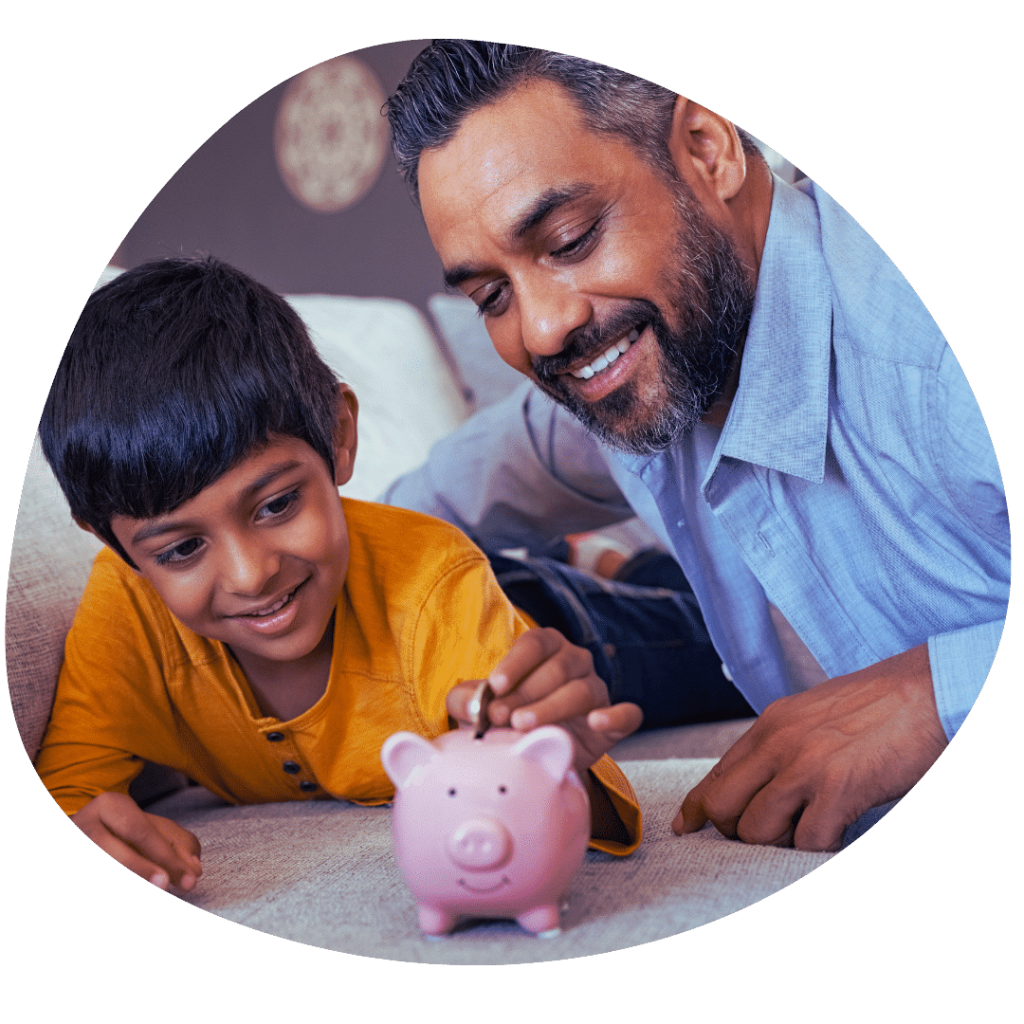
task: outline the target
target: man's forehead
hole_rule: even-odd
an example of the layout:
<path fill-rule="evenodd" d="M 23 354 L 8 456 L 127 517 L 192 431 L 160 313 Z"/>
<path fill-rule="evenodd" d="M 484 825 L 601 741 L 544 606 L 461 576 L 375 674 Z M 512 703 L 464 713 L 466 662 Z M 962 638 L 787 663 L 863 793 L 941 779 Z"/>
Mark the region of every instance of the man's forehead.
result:
<path fill-rule="evenodd" d="M 420 203 L 428 229 L 438 248 L 451 230 L 466 223 L 466 219 L 486 220 L 488 227 L 503 234 L 511 232 L 548 195 L 569 190 L 582 194 L 587 184 L 600 178 L 609 159 L 636 158 L 624 143 L 588 129 L 570 96 L 556 83 L 536 80 L 467 115 L 454 136 L 442 146 L 422 153 L 419 168 Z"/>

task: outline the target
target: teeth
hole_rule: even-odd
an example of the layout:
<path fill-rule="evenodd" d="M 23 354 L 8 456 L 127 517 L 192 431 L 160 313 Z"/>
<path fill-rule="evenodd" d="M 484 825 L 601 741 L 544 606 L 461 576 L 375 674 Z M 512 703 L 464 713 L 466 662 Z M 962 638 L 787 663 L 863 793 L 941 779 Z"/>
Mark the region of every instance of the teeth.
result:
<path fill-rule="evenodd" d="M 248 613 L 253 617 L 264 617 L 273 614 L 287 603 L 293 595 L 289 593 L 274 605 L 264 610 Z"/>
<path fill-rule="evenodd" d="M 638 338 L 640 333 L 635 327 L 628 335 L 597 358 L 590 364 L 572 372 L 573 376 L 586 380 L 605 369 L 617 360 L 620 355 L 625 353 Z"/>

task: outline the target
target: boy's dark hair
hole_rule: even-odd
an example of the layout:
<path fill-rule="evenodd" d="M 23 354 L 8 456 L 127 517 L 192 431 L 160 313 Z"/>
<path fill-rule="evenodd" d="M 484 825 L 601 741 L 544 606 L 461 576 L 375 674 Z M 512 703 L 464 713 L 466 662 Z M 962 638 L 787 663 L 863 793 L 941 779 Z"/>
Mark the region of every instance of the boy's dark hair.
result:
<path fill-rule="evenodd" d="M 43 411 L 39 430 L 43 451 L 67 499 L 73 516 L 93 529 L 131 565 L 131 561 L 109 527 L 112 515 L 148 519 L 170 511 L 192 498 L 276 434 L 302 439 L 323 458 L 333 474 L 339 398 L 338 380 L 318 354 L 300 317 L 284 299 L 238 270 L 213 257 L 162 259 L 128 270 L 91 295 L 79 319 L 59 365 Z"/>
<path fill-rule="evenodd" d="M 391 129 L 393 149 L 398 166 L 413 196 L 418 203 L 418 163 L 423 150 L 442 146 L 455 135 L 466 115 L 498 99 L 534 78 L 546 79 L 561 85 L 573 98 L 590 130 L 623 139 L 659 172 L 674 181 L 678 175 L 667 146 L 677 93 L 625 72 L 578 57 L 517 45 L 467 40 L 436 40 L 415 58 L 405 76 L 385 106 Z M 736 128 L 747 155 L 760 154 L 755 142 L 746 132 Z"/>

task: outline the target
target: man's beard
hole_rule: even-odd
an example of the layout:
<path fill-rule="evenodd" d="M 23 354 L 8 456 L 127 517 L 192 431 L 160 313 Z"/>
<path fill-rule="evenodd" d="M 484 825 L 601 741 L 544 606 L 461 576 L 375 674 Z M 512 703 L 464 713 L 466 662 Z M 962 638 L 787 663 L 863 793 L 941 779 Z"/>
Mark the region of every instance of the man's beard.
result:
<path fill-rule="evenodd" d="M 604 323 L 589 323 L 574 333 L 566 347 L 555 356 L 538 356 L 533 361 L 534 375 L 540 387 L 577 417 L 597 438 L 629 454 L 648 455 L 667 450 L 705 415 L 724 392 L 749 323 L 755 290 L 728 236 L 713 223 L 683 183 L 678 183 L 680 193 L 677 206 L 680 220 L 673 264 L 666 276 L 670 280 L 671 316 L 682 328 L 674 331 L 654 302 L 638 299 L 623 304 Z M 596 358 L 632 327 L 649 323 L 660 350 L 659 371 L 651 394 L 644 394 L 632 379 L 597 401 L 587 402 L 565 379 L 566 368 Z"/>

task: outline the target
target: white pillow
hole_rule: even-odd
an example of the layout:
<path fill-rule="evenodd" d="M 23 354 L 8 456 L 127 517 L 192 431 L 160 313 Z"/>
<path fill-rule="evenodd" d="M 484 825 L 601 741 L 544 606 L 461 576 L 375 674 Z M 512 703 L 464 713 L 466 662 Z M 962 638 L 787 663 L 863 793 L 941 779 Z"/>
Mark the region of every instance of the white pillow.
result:
<path fill-rule="evenodd" d="M 303 319 L 326 363 L 355 390 L 359 401 L 358 448 L 353 479 L 341 492 L 348 496 L 372 501 L 398 476 L 424 462 L 431 445 L 460 424 L 470 411 L 425 319 L 411 304 L 395 299 L 315 295 L 287 297 Z"/>
<path fill-rule="evenodd" d="M 472 301 L 461 295 L 438 293 L 428 298 L 428 307 L 436 323 L 441 340 L 455 366 L 464 395 L 473 412 L 498 402 L 523 381 L 523 376 L 504 362 L 495 352 L 484 323 Z"/>

